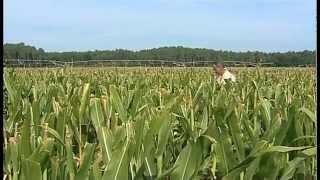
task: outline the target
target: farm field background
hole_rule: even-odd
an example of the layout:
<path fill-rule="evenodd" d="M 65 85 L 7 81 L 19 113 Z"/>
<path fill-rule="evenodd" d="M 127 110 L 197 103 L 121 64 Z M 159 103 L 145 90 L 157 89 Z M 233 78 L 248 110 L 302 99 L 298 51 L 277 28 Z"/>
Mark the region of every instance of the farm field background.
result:
<path fill-rule="evenodd" d="M 211 68 L 123 68 L 69 68 L 20 68 L 16 69 L 6 68 L 4 76 L 4 154 L 3 167 L 5 179 L 62 179 L 89 180 L 164 179 L 178 180 L 191 179 L 239 179 L 243 180 L 258 179 L 314 179 L 316 174 L 315 139 L 316 131 L 315 68 L 231 68 L 237 79 L 236 83 L 221 86 L 215 83 Z"/>

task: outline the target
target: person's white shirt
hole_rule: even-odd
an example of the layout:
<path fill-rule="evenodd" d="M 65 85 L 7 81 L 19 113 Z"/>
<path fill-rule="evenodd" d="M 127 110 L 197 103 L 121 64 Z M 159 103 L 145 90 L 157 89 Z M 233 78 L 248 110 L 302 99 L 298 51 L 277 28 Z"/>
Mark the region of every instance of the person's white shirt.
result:
<path fill-rule="evenodd" d="M 233 82 L 237 81 L 236 80 L 235 76 L 226 69 L 225 69 L 223 74 L 222 76 L 218 76 L 217 79 L 216 79 L 219 84 L 225 84 L 225 80 L 229 79 Z"/>

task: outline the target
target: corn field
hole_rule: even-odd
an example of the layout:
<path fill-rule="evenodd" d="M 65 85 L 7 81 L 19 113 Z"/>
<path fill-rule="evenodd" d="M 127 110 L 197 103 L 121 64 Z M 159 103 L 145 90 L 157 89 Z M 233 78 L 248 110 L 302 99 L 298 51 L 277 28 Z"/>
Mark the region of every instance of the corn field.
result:
<path fill-rule="evenodd" d="M 57 69 L 4 69 L 4 111 L 3 128 L 4 140 L 3 179 L 10 180 L 127 180 L 162 179 L 167 180 L 212 179 L 235 180 L 259 180 L 316 179 L 316 131 L 315 68 L 239 68 L 233 70 L 238 81 L 221 86 L 214 81 L 214 75 L 209 68 L 68 68 Z"/>

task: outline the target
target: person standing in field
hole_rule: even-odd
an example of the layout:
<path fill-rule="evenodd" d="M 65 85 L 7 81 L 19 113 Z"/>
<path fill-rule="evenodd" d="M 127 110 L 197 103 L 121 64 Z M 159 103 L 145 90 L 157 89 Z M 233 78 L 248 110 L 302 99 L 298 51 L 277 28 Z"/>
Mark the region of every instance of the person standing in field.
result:
<path fill-rule="evenodd" d="M 235 82 L 236 80 L 235 76 L 226 69 L 222 63 L 217 63 L 217 64 L 213 66 L 213 68 L 217 77 L 216 76 L 216 81 L 220 84 L 224 84 L 226 83 L 225 80 L 230 80 L 231 82 Z"/>

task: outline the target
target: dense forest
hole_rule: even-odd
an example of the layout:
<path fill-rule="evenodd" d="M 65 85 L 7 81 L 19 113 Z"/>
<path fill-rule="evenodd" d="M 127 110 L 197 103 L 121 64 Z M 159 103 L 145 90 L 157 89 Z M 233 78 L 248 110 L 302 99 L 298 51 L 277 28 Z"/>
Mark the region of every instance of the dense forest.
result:
<path fill-rule="evenodd" d="M 189 48 L 180 46 L 170 47 L 164 47 L 134 51 L 122 49 L 110 50 L 100 50 L 81 52 L 47 52 L 43 49 L 20 43 L 14 44 L 8 43 L 4 45 L 4 59 L 17 59 L 40 60 L 42 59 L 47 60 L 66 61 L 97 60 L 163 60 L 181 62 L 214 61 L 233 61 L 258 63 L 272 63 L 276 66 L 285 66 L 308 65 L 315 65 L 316 60 L 315 55 L 315 51 L 311 51 L 307 50 L 298 52 L 292 51 L 282 53 L 278 52 L 266 53 L 257 51 L 237 52 L 217 50 L 201 48 Z"/>

